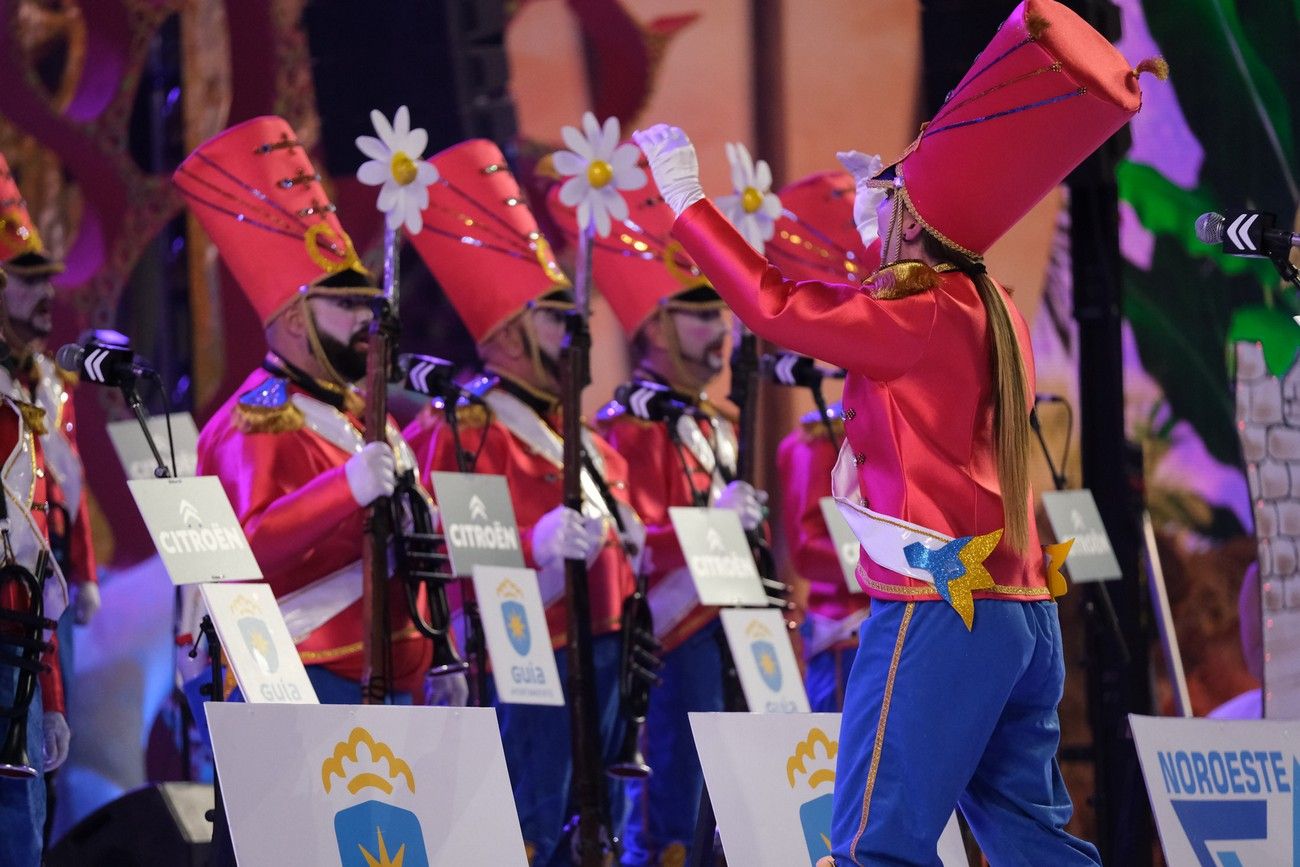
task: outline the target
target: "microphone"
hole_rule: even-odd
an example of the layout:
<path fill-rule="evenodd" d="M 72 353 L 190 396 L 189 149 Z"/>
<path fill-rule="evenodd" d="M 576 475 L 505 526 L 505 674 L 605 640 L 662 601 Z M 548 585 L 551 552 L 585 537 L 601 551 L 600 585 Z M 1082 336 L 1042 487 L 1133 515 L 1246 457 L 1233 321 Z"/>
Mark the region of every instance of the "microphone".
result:
<path fill-rule="evenodd" d="M 647 421 L 660 421 L 671 422 L 683 415 L 694 414 L 694 407 L 674 396 L 673 390 L 657 383 L 645 381 L 621 384 L 615 391 L 615 400 L 627 408 L 634 417 Z"/>
<path fill-rule="evenodd" d="M 1222 245 L 1224 252 L 1233 255 L 1252 257 L 1269 257 L 1293 247 L 1300 247 L 1300 233 L 1293 233 L 1275 228 L 1276 215 L 1267 212 L 1247 211 L 1230 218 L 1214 212 L 1207 212 L 1198 217 L 1195 224 L 1195 232 L 1200 242 L 1211 245 Z"/>
<path fill-rule="evenodd" d="M 813 358 L 795 353 L 780 352 L 763 355 L 761 366 L 761 372 L 767 379 L 782 385 L 799 387 L 818 388 L 824 379 L 843 379 L 846 374 L 844 370 L 821 368 Z"/>
<path fill-rule="evenodd" d="M 453 377 L 457 366 L 452 362 L 438 357 L 413 353 L 402 353 L 397 358 L 397 368 L 402 383 L 405 388 L 430 397 L 445 397 L 456 394 L 460 389 Z"/>
<path fill-rule="evenodd" d="M 74 343 L 66 344 L 56 351 L 55 360 L 58 367 L 91 382 L 111 387 L 131 387 L 137 378 L 154 376 L 154 372 L 151 367 L 137 361 L 134 354 L 128 345 L 114 345 L 101 342 L 93 336 L 84 346 Z"/>

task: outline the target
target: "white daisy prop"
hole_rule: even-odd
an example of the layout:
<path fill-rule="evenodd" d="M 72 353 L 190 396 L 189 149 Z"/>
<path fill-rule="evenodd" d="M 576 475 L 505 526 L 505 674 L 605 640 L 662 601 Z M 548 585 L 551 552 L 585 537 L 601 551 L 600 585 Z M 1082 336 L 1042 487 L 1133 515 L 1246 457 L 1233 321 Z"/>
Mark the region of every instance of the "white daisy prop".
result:
<path fill-rule="evenodd" d="M 725 147 L 730 166 L 734 194 L 716 198 L 717 206 L 739 231 L 748 243 L 760 253 L 764 252 L 765 242 L 773 237 L 775 222 L 782 214 L 780 198 L 771 192 L 772 178 L 770 168 L 764 160 L 754 161 L 745 145 L 738 143 L 727 143 Z"/>
<path fill-rule="evenodd" d="M 577 221 L 585 236 L 594 227 L 596 234 L 606 238 L 611 230 L 611 219 L 624 220 L 628 218 L 627 204 L 618 191 L 639 189 L 647 183 L 647 175 L 638 165 L 641 151 L 632 143 L 619 144 L 621 134 L 619 120 L 614 117 L 607 118 L 602 126 L 590 111 L 582 116 L 582 130 L 569 126 L 562 127 L 561 134 L 568 149 L 556 151 L 552 157 L 555 170 L 567 179 L 560 188 L 559 199 L 566 207 L 576 207 Z"/>
<path fill-rule="evenodd" d="M 370 116 L 377 136 L 358 136 L 354 142 L 368 159 L 358 168 L 357 177 L 362 184 L 381 187 L 376 206 L 385 214 L 387 230 L 394 231 L 404 225 L 409 233 L 417 233 L 423 228 L 422 212 L 428 205 L 428 186 L 436 182 L 439 176 L 436 167 L 421 158 L 428 143 L 428 133 L 422 128 L 411 129 L 408 107 L 402 105 L 397 111 L 391 125 L 382 112 L 373 109 Z"/>

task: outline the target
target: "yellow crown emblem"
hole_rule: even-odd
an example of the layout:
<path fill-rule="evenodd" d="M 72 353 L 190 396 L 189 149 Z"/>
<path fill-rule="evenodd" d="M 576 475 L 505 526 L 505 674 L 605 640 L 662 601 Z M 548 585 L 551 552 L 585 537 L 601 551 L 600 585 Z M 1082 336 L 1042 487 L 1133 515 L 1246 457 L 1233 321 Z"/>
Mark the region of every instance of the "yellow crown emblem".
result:
<path fill-rule="evenodd" d="M 366 788 L 375 788 L 390 796 L 394 789 L 394 781 L 404 781 L 411 794 L 415 791 L 414 777 L 408 764 L 394 754 L 389 746 L 376 740 L 365 728 L 359 727 L 353 729 L 347 740 L 336 744 L 333 754 L 322 765 L 322 780 L 325 791 L 329 794 L 335 776 L 347 781 L 347 790 L 354 795 Z M 361 745 L 366 745 L 368 755 L 364 757 L 358 754 Z"/>
<path fill-rule="evenodd" d="M 826 783 L 835 783 L 835 759 L 838 752 L 838 741 L 832 740 L 820 727 L 814 727 L 809 730 L 807 738 L 799 742 L 787 761 L 787 777 L 790 788 L 795 788 L 801 781 L 811 789 L 815 789 Z"/>
<path fill-rule="evenodd" d="M 499 598 L 508 599 L 524 599 L 524 594 L 522 588 L 511 579 L 505 579 L 497 585 L 496 592 Z"/>
<path fill-rule="evenodd" d="M 241 594 L 234 599 L 231 605 L 231 610 L 233 614 L 242 615 L 258 616 L 262 613 L 259 605 L 249 596 Z"/>
<path fill-rule="evenodd" d="M 753 620 L 746 626 L 745 631 L 746 635 L 753 639 L 764 638 L 770 638 L 773 634 L 768 627 L 758 620 Z"/>

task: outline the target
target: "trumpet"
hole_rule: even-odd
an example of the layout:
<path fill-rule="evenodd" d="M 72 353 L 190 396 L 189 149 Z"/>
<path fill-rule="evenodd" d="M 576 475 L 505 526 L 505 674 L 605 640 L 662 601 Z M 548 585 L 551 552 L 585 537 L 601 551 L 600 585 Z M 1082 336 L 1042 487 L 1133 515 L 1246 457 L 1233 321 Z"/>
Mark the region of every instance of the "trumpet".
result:
<path fill-rule="evenodd" d="M 645 591 L 645 579 L 638 574 L 636 590 L 624 600 L 621 619 L 622 657 L 619 687 L 621 708 L 626 728 L 617 759 L 606 768 L 606 774 L 617 779 L 645 779 L 653 774 L 640 747 L 650 701 L 650 690 L 660 682 L 657 672 L 662 663 L 657 655 L 661 647 L 654 634 L 652 615 Z"/>
<path fill-rule="evenodd" d="M 396 551 L 398 571 L 403 576 L 406 598 L 411 618 L 416 628 L 433 643 L 433 660 L 429 674 L 434 677 L 460 673 L 468 670 L 468 665 L 460 655 L 452 638 L 451 611 L 445 583 L 453 578 L 445 568 L 450 559 L 442 548 L 443 536 L 435 531 L 433 511 L 429 501 L 418 485 L 413 471 L 408 470 L 399 480 L 391 500 L 395 509 L 393 542 Z M 422 585 L 425 589 L 430 614 L 426 619 L 419 608 L 418 597 Z"/>
<path fill-rule="evenodd" d="M 36 777 L 39 773 L 26 749 L 29 710 L 37 689 L 38 677 L 45 669 L 40 657 L 50 646 L 44 639 L 45 630 L 54 628 L 56 623 L 44 617 L 44 580 L 48 570 L 48 553 L 42 550 L 34 572 L 14 560 L 6 529 L 4 535 L 5 560 L 0 566 L 0 666 L 17 668 L 17 676 L 13 700 L 7 708 L 0 708 L 0 717 L 8 717 L 9 725 L 0 747 L 0 777 L 27 779 Z M 17 607 L 23 604 L 25 593 L 26 609 Z"/>

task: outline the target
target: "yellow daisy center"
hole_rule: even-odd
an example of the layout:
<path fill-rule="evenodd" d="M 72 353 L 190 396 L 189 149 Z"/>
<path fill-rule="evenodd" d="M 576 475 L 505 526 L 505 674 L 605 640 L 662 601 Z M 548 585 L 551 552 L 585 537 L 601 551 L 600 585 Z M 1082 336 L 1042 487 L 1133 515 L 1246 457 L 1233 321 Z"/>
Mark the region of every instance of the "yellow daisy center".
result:
<path fill-rule="evenodd" d="M 587 179 L 591 187 L 598 189 L 602 188 L 608 184 L 613 178 L 613 171 L 612 166 L 608 162 L 601 160 L 594 160 L 589 165 L 587 169 Z"/>
<path fill-rule="evenodd" d="M 756 212 L 762 207 L 764 196 L 760 191 L 753 187 L 747 187 L 743 192 L 741 198 L 741 203 L 745 212 L 751 214 Z"/>
<path fill-rule="evenodd" d="M 393 178 L 401 185 L 408 185 L 415 181 L 418 174 L 418 170 L 415 162 L 405 152 L 396 151 L 391 158 L 390 167 Z"/>

